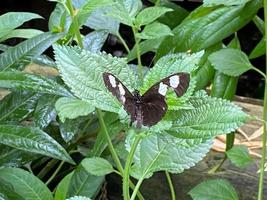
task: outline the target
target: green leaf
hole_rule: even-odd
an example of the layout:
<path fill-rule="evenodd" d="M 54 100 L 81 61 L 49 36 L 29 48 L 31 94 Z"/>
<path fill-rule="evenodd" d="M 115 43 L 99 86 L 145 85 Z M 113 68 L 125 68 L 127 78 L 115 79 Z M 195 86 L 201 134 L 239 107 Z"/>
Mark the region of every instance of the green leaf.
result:
<path fill-rule="evenodd" d="M 75 118 L 77 119 L 68 120 L 68 119 L 63 123 L 60 122 L 60 132 L 61 136 L 66 143 L 68 143 L 72 140 L 76 138 L 74 137 L 80 133 L 81 133 L 81 126 L 80 128 L 81 123 L 85 121 L 85 119 L 83 118 Z"/>
<path fill-rule="evenodd" d="M 94 157 L 92 158 L 86 158 L 82 160 L 81 164 L 87 172 L 93 175 L 98 176 L 103 176 L 112 173 L 114 170 L 112 165 L 106 160 L 100 157 Z"/>
<path fill-rule="evenodd" d="M 62 96 L 72 96 L 72 94 L 65 88 L 53 80 L 49 78 L 42 76 L 24 73 L 19 71 L 8 71 L 4 72 L 0 72 L 0 84 L 2 88 L 6 88 L 15 90 L 20 91 L 24 91 L 24 90 L 42 93 L 59 95 Z"/>
<path fill-rule="evenodd" d="M 34 37 L 43 33 L 44 32 L 36 29 L 16 29 L 11 31 L 10 30 L 9 34 L 6 35 L 0 39 L 0 43 L 1 42 L 8 39 L 13 38 L 24 38 L 26 39 Z"/>
<path fill-rule="evenodd" d="M 87 50 L 95 53 L 101 50 L 108 36 L 108 34 L 107 32 L 103 30 L 98 30 L 100 31 L 94 31 L 90 33 L 85 36 L 84 35 L 83 42 L 83 48 Z"/>
<path fill-rule="evenodd" d="M 96 195 L 96 192 L 98 192 L 104 180 L 104 177 L 102 176 L 95 176 L 89 173 L 88 173 L 81 165 L 76 168 L 73 175 L 72 176 L 69 186 L 68 194 L 67 197 L 79 196 L 83 196 L 91 198 L 92 197 Z"/>
<path fill-rule="evenodd" d="M 147 178 L 157 171 L 165 170 L 172 173 L 180 173 L 189 168 L 193 166 L 201 160 L 205 156 L 212 144 L 211 140 L 206 141 L 201 139 L 193 140 L 189 140 L 179 139 L 165 133 L 166 134 L 151 134 L 142 139 L 139 145 L 135 154 L 134 160 L 134 164 L 132 168 L 132 175 L 138 179 Z M 128 135 L 126 142 L 126 148 L 129 152 L 130 144 L 133 142 L 135 134 Z"/>
<path fill-rule="evenodd" d="M 55 194 L 55 196 L 54 200 L 65 200 L 67 198 L 67 194 L 70 182 L 74 172 L 72 172 L 70 173 L 63 178 L 57 186 Z"/>
<path fill-rule="evenodd" d="M 136 18 L 134 22 L 137 26 L 140 26 L 149 24 L 154 21 L 158 18 L 163 15 L 167 12 L 173 11 L 172 10 L 171 8 L 161 7 L 153 6 L 155 7 L 150 7 L 146 8 L 139 13 Z"/>
<path fill-rule="evenodd" d="M 71 98 L 63 97 L 59 99 L 58 100 L 55 105 L 55 107 L 57 111 L 61 121 L 64 122 L 66 118 L 70 119 L 74 119 L 80 116 L 85 116 L 89 114 L 94 111 L 95 108 L 88 102 L 77 99 Z"/>
<path fill-rule="evenodd" d="M 27 56 L 37 56 L 44 52 L 50 46 L 64 35 L 64 33 L 57 34 L 49 33 L 51 32 L 48 32 L 41 34 L 34 37 L 25 41 L 24 41 L 13 47 L 9 48 L 4 53 L 0 54 L 0 71 L 2 71 L 6 70 L 12 66 L 13 64 L 26 57 Z"/>
<path fill-rule="evenodd" d="M 0 198 L 4 200 L 25 200 L 25 198 L 24 198 L 13 191 L 13 188 L 11 188 L 7 185 L 9 184 L 3 183 L 0 182 Z"/>
<path fill-rule="evenodd" d="M 37 101 L 40 95 L 32 94 L 34 93 L 20 92 L 14 92 L 4 97 L 0 102 L 0 122 L 20 122 L 25 119 L 28 115 L 34 111 Z"/>
<path fill-rule="evenodd" d="M 43 18 L 39 15 L 34 13 L 24 12 L 9 12 L 0 16 L 0 38 L 1 38 L 6 35 L 10 33 L 9 32 L 18 27 L 22 25 L 23 23 L 31 20 L 34 19 Z"/>
<path fill-rule="evenodd" d="M 203 6 L 206 7 L 210 7 L 220 5 L 228 6 L 241 5 L 245 4 L 251 0 L 204 0 L 203 2 Z"/>
<path fill-rule="evenodd" d="M 261 0 L 255 0 L 248 3 L 244 6 L 242 5 L 238 6 L 226 7 L 204 7 L 200 6 L 192 12 L 191 12 L 189 16 L 185 18 L 183 22 L 175 28 L 172 32 L 174 36 L 166 38 L 161 44 L 158 50 L 157 55 L 157 59 L 171 52 L 184 52 L 190 50 L 196 52 L 214 45 L 238 30 L 252 20 L 256 13 L 257 13 L 258 9 L 262 7 Z"/>
<path fill-rule="evenodd" d="M 34 126 L 42 129 L 46 127 L 50 124 L 51 121 L 55 120 L 57 114 L 56 113 L 54 105 L 58 97 L 53 95 L 44 95 L 39 98 L 39 99 L 33 115 L 33 118 Z"/>
<path fill-rule="evenodd" d="M 214 68 L 223 73 L 230 76 L 238 76 L 249 70 L 253 68 L 253 67 L 248 58 L 247 55 L 240 50 L 236 49 L 229 48 L 225 48 L 211 54 L 208 59 L 214 67 Z"/>
<path fill-rule="evenodd" d="M 57 3 L 54 10 L 53 11 L 50 15 L 48 23 L 48 27 L 51 32 L 55 31 L 57 32 L 61 32 L 68 31 L 69 28 L 71 23 L 71 18 L 68 12 L 62 3 Z"/>
<path fill-rule="evenodd" d="M 91 200 L 91 198 L 89 198 L 81 196 L 75 196 L 67 199 L 68 200 Z"/>
<path fill-rule="evenodd" d="M 194 109 L 178 111 L 175 115 L 176 120 L 173 123 L 173 127 L 168 132 L 173 135 L 180 138 L 199 138 L 212 137 L 217 135 L 230 133 L 240 126 L 248 120 L 248 115 L 241 110 L 241 108 L 230 102 L 226 100 L 207 96 L 202 97 L 192 97 L 189 102 L 194 108 Z"/>
<path fill-rule="evenodd" d="M 38 157 L 35 153 L 35 155 L 31 153 L 13 148 L 5 145 L 0 144 L 0 168 L 5 167 L 20 167 L 25 164 L 33 160 Z"/>
<path fill-rule="evenodd" d="M 238 200 L 238 196 L 235 190 L 231 184 L 226 180 L 220 179 L 213 179 L 215 180 L 211 180 L 205 181 L 201 183 L 191 190 L 189 193 L 193 200 Z"/>
<path fill-rule="evenodd" d="M 155 39 L 166 36 L 171 35 L 173 35 L 170 28 L 167 26 L 158 22 L 154 22 L 154 23 L 147 25 L 142 32 L 137 34 L 137 37 L 141 39 Z"/>
<path fill-rule="evenodd" d="M 4 124 L 0 125 L 0 143 L 3 144 L 19 149 L 48 156 L 74 164 L 73 160 L 71 158 L 62 146 L 61 146 L 51 137 L 49 135 L 38 128 L 30 127 L 26 127 L 14 125 L 7 125 Z"/>
<path fill-rule="evenodd" d="M 129 13 L 122 2 L 120 4 L 119 2 L 113 6 L 112 7 L 112 12 L 107 13 L 107 16 L 110 17 L 111 17 L 116 20 L 119 21 L 119 22 L 129 26 L 133 26 L 133 20 Z"/>
<path fill-rule="evenodd" d="M 161 42 L 163 41 L 164 37 L 160 38 L 150 40 L 146 40 L 139 43 L 140 55 L 142 55 L 150 51 L 155 52 L 156 52 Z M 135 45 L 128 54 L 127 57 L 128 62 L 129 62 L 137 58 L 137 56 L 136 45 Z"/>
<path fill-rule="evenodd" d="M 119 22 L 113 18 L 109 17 L 108 14 L 113 12 L 113 10 L 111 6 L 107 7 L 105 7 L 94 10 L 86 22 L 85 25 L 95 30 L 104 30 L 108 33 L 111 33 L 115 35 L 118 35 L 119 29 Z"/>
<path fill-rule="evenodd" d="M 226 152 L 227 158 L 229 158 L 233 164 L 237 166 L 238 167 L 245 167 L 253 163 L 253 159 L 250 157 L 248 149 L 246 146 L 235 146 Z"/>
<path fill-rule="evenodd" d="M 77 47 L 73 47 L 55 46 L 55 59 L 61 75 L 64 81 L 71 89 L 74 94 L 79 98 L 90 103 L 91 105 L 107 111 L 113 112 L 117 113 L 122 105 L 118 101 L 107 89 L 104 85 L 102 76 L 103 72 L 111 72 L 121 80 L 125 85 L 128 88 L 132 91 L 136 86 L 136 80 L 135 76 L 133 72 L 126 63 L 126 59 L 113 57 L 111 55 L 103 53 L 94 53 L 87 51 L 81 49 Z"/>
<path fill-rule="evenodd" d="M 265 38 L 263 37 L 260 41 L 252 51 L 249 55 L 249 59 L 253 59 L 263 55 L 265 54 L 265 46 L 266 46 L 265 42 Z"/>
<path fill-rule="evenodd" d="M 4 168 L 0 169 L 0 184 L 2 183 L 6 185 L 15 193 L 21 196 L 26 200 L 53 200 L 53 198 L 52 194 L 45 184 L 40 180 L 32 174 L 24 170 L 17 168 Z M 1 189 L 0 187 L 0 191 L 1 193 Z"/>
<path fill-rule="evenodd" d="M 172 12 L 168 12 L 163 15 L 157 19 L 157 21 L 166 25 L 172 29 L 174 28 L 182 22 L 183 20 L 189 13 L 187 10 L 182 7 L 178 5 L 173 2 L 167 1 L 160 1 L 159 5 L 165 7 L 167 7 L 173 9 L 173 11 Z"/>
<path fill-rule="evenodd" d="M 129 14 L 130 17 L 134 18 L 139 11 L 141 10 L 143 5 L 142 6 L 142 1 L 140 0 L 119 0 L 119 2 L 123 4 L 126 10 Z"/>

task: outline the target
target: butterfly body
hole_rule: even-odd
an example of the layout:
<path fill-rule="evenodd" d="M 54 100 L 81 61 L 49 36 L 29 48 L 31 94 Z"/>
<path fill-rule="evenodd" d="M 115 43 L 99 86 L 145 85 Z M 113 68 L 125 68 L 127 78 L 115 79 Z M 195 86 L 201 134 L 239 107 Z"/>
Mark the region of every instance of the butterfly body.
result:
<path fill-rule="evenodd" d="M 123 85 L 121 81 L 112 74 L 105 72 L 103 75 L 103 79 L 106 86 L 111 93 L 123 104 L 124 108 L 131 118 L 131 122 L 137 121 L 137 128 L 140 128 L 142 125 L 147 126 L 152 126 L 159 122 L 164 116 L 167 111 L 167 104 L 165 100 L 166 93 L 169 87 L 173 88 L 177 96 L 182 96 L 186 91 L 189 85 L 189 81 L 190 77 L 188 73 L 177 73 L 167 77 L 163 79 L 155 84 L 150 88 L 141 96 L 138 90 L 136 90 L 132 93 Z"/>

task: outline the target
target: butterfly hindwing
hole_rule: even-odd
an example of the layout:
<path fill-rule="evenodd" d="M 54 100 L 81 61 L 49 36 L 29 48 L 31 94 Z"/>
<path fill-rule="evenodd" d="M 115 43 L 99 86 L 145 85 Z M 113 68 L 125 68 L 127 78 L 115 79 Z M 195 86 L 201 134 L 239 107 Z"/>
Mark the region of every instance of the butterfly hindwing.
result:
<path fill-rule="evenodd" d="M 160 121 L 164 116 L 167 110 L 167 105 L 163 96 L 154 94 L 152 94 L 143 99 L 142 110 L 143 121 L 143 125 L 147 126 L 151 127 L 150 126 L 154 125 Z"/>

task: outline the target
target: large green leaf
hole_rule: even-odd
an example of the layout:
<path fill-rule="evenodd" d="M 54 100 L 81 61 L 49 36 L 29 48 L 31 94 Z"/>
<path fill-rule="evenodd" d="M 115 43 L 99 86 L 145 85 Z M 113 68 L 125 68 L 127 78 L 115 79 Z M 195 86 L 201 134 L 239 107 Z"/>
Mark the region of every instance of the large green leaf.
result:
<path fill-rule="evenodd" d="M 169 12 L 173 10 L 170 8 L 155 6 L 154 7 L 150 7 L 146 8 L 139 13 L 136 17 L 135 21 L 133 22 L 138 26 L 140 26 L 149 24 L 154 21 L 158 18 L 163 15 L 167 12 Z"/>
<path fill-rule="evenodd" d="M 25 22 L 34 19 L 42 18 L 40 15 L 32 13 L 26 12 L 9 12 L 0 16 L 0 38 L 6 35 L 11 31 L 16 28 L 22 25 Z"/>
<path fill-rule="evenodd" d="M 142 139 L 139 145 L 135 154 L 134 160 L 134 164 L 132 168 L 132 174 L 137 178 L 146 178 L 150 176 L 155 172 L 164 170 L 168 171 L 172 173 L 180 173 L 189 168 L 193 166 L 201 160 L 206 154 L 209 150 L 212 144 L 211 140 L 206 141 L 201 139 L 189 140 L 179 139 L 165 133 L 166 134 L 151 134 Z M 134 133 L 127 138 L 126 144 L 126 148 L 129 152 L 130 145 L 133 141 Z"/>
<path fill-rule="evenodd" d="M 163 41 L 158 50 L 157 54 L 157 58 L 161 57 L 171 52 L 182 52 L 190 50 L 194 52 L 207 48 L 219 42 L 233 33 L 238 30 L 245 25 L 254 17 L 258 10 L 262 5 L 260 0 L 255 0 L 246 4 L 245 6 L 243 5 L 228 7 L 200 7 L 191 12 L 189 16 L 179 25 L 173 30 L 174 37 L 168 37 Z"/>
<path fill-rule="evenodd" d="M 208 59 L 214 67 L 214 68 L 223 73 L 230 76 L 238 76 L 249 70 L 253 68 L 253 67 L 248 58 L 247 55 L 240 50 L 236 49 L 229 48 L 225 48 L 211 54 Z"/>
<path fill-rule="evenodd" d="M 62 146 L 60 145 L 51 137 L 49 135 L 38 128 L 30 127 L 26 127 L 14 125 L 9 125 L 1 124 L 0 127 L 0 143 L 3 144 L 19 149 L 48 156 L 61 160 L 63 160 L 73 164 L 74 162 Z"/>
<path fill-rule="evenodd" d="M 80 116 L 85 116 L 94 111 L 95 108 L 88 102 L 77 99 L 63 97 L 59 99 L 58 100 L 55 105 L 57 111 L 61 121 L 64 122 L 66 118 L 70 119 L 74 119 Z"/>
<path fill-rule="evenodd" d="M 8 71 L 4 72 L 0 72 L 0 85 L 2 88 L 6 88 L 18 91 L 25 91 L 23 90 L 42 93 L 59 95 L 62 96 L 72 96 L 72 94 L 65 88 L 53 80 L 49 78 L 43 76 L 24 73 L 19 71 Z"/>
<path fill-rule="evenodd" d="M 12 121 L 13 122 L 19 122 L 26 118 L 30 113 L 34 111 L 37 101 L 40 95 L 32 94 L 34 93 L 20 92 L 14 92 L 8 95 L 0 101 L 0 122 Z"/>
<path fill-rule="evenodd" d="M 24 164 L 33 160 L 38 157 L 36 156 L 38 155 L 32 153 L 20 150 L 4 145 L 0 144 L 0 168 L 5 167 L 20 167 Z"/>
<path fill-rule="evenodd" d="M 178 111 L 175 115 L 176 120 L 173 121 L 173 125 L 169 132 L 173 135 L 180 138 L 202 138 L 215 136 L 221 134 L 225 134 L 229 133 L 233 131 L 244 123 L 248 120 L 248 115 L 241 110 L 241 108 L 230 102 L 226 100 L 207 96 L 202 97 L 192 97 L 189 103 L 195 108 L 188 110 Z"/>
<path fill-rule="evenodd" d="M 189 193 L 193 200 L 238 200 L 238 196 L 235 190 L 231 184 L 226 180 L 220 179 L 213 179 L 215 180 L 211 180 L 205 181 L 201 183 L 191 190 Z"/>
<path fill-rule="evenodd" d="M 108 13 L 113 12 L 112 7 L 105 7 L 101 8 L 94 10 L 86 22 L 85 25 L 95 30 L 104 30 L 109 33 L 111 33 L 115 35 L 117 35 L 119 31 L 119 22 L 113 18 L 112 18 L 108 16 L 107 17 Z"/>
<path fill-rule="evenodd" d="M 36 29 L 16 29 L 11 31 L 10 30 L 9 34 L 6 35 L 0 39 L 0 43 L 1 42 L 8 39 L 13 38 L 24 38 L 26 39 L 34 37 L 43 33 L 44 32 Z"/>
<path fill-rule="evenodd" d="M 99 190 L 104 180 L 104 177 L 102 176 L 95 176 L 89 173 L 80 165 L 75 169 L 74 173 L 71 178 L 71 180 L 69 184 L 69 187 L 67 197 L 79 196 L 83 196 L 91 198 L 92 197 L 94 197 Z"/>
<path fill-rule="evenodd" d="M 47 32 L 36 36 L 32 38 L 22 42 L 15 46 L 7 49 L 4 53 L 0 54 L 0 71 L 2 71 L 6 70 L 10 67 L 15 63 L 24 58 L 27 56 L 31 57 L 40 55 L 42 53 L 55 42 L 59 39 L 64 35 L 64 33 L 52 34 L 54 33 Z"/>
<path fill-rule="evenodd" d="M 247 3 L 247 2 L 251 0 L 204 0 L 203 2 L 203 6 L 209 7 L 212 6 L 222 5 L 227 6 L 231 6 L 243 4 Z"/>
<path fill-rule="evenodd" d="M 40 180 L 32 174 L 28 172 L 18 168 L 2 168 L 4 169 L 0 169 L 0 184 L 4 184 L 8 187 L 9 187 L 11 191 L 21 196 L 26 200 L 53 200 L 53 198 L 52 194 L 45 184 Z M 1 187 L 0 187 L 0 194 L 2 191 Z"/>
<path fill-rule="evenodd" d="M 126 63 L 126 59 L 113 57 L 111 55 L 103 53 L 94 53 L 87 51 L 81 49 L 77 47 L 54 46 L 55 56 L 57 65 L 60 71 L 60 73 L 64 81 L 71 89 L 74 94 L 81 99 L 88 102 L 94 106 L 99 108 L 105 110 L 113 112 L 118 112 L 121 106 L 117 99 L 108 91 L 104 84 L 102 76 L 103 72 L 111 72 L 116 76 L 131 90 L 136 87 L 135 79 L 136 80 L 133 72 Z"/>

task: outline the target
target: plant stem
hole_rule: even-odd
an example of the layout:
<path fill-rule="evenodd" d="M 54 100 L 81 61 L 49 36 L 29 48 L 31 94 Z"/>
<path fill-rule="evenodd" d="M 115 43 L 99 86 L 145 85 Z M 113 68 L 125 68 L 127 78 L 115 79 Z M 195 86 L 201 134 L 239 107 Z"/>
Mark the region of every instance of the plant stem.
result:
<path fill-rule="evenodd" d="M 77 40 L 78 44 L 82 49 L 83 47 L 82 38 L 79 30 L 79 26 L 77 18 L 74 16 L 76 15 L 74 9 L 72 5 L 72 0 L 67 0 L 66 3 L 66 5 L 69 10 L 72 20 L 73 26 Z"/>
<path fill-rule="evenodd" d="M 172 200 L 176 200 L 175 190 L 174 189 L 171 177 L 168 171 L 165 171 L 165 173 L 169 186 L 171 193 Z"/>
<path fill-rule="evenodd" d="M 124 200 L 126 200 L 130 199 L 129 190 L 129 174 L 132 162 L 134 155 L 135 152 L 139 142 L 141 138 L 141 134 L 137 134 L 139 135 L 136 135 L 135 139 L 132 145 L 129 153 L 126 159 L 126 162 L 123 177 L 123 194 Z"/>
<path fill-rule="evenodd" d="M 97 109 L 96 108 L 96 112 L 100 123 L 100 125 L 103 129 L 103 131 L 107 141 L 109 150 L 115 163 L 116 163 L 116 165 L 120 173 L 123 174 L 123 168 L 116 152 L 112 143 L 111 139 L 109 135 L 103 118 L 103 114 L 101 110 Z"/>
<path fill-rule="evenodd" d="M 38 176 L 37 174 L 38 178 L 42 179 L 54 166 L 54 165 L 59 161 L 55 159 L 51 159 L 46 165 L 38 174 Z"/>
<path fill-rule="evenodd" d="M 127 52 L 128 54 L 130 51 L 130 50 L 127 44 L 120 34 L 118 32 L 117 36 L 123 45 Z"/>
<path fill-rule="evenodd" d="M 260 166 L 260 174 L 258 190 L 258 200 L 262 200 L 263 198 L 264 177 L 264 173 L 265 173 L 264 167 L 266 159 L 266 151 L 267 133 L 267 127 L 265 122 L 263 127 L 262 145 L 262 156 Z M 264 101 L 264 110 L 263 117 L 264 121 L 267 121 L 267 81 L 265 78 L 265 82 Z M 266 30 L 267 30 L 267 0 L 264 0 L 264 19 L 265 29 Z M 266 46 L 265 52 L 266 60 L 266 75 L 267 73 L 267 40 L 266 31 L 265 30 L 265 40 Z"/>
<path fill-rule="evenodd" d="M 62 167 L 64 163 L 64 161 L 61 161 L 57 168 L 52 175 L 46 182 L 45 184 L 48 185 L 55 177 Z"/>
<path fill-rule="evenodd" d="M 137 31 L 137 28 L 133 27 L 132 28 L 133 32 L 135 41 L 136 49 L 136 50 L 138 65 L 137 70 L 138 68 L 138 74 L 139 80 L 141 87 L 143 84 L 143 72 L 141 59 L 140 48 L 139 44 L 140 40 L 141 39 L 138 39 L 136 35 Z"/>
<path fill-rule="evenodd" d="M 266 79 L 266 75 L 260 70 L 255 67 L 252 68 L 252 69 L 262 75 L 264 79 Z"/>
<path fill-rule="evenodd" d="M 141 185 L 144 179 L 144 177 L 141 177 L 138 181 L 133 192 L 131 197 L 130 200 L 134 200 L 137 194 L 137 192 L 138 192 Z"/>

